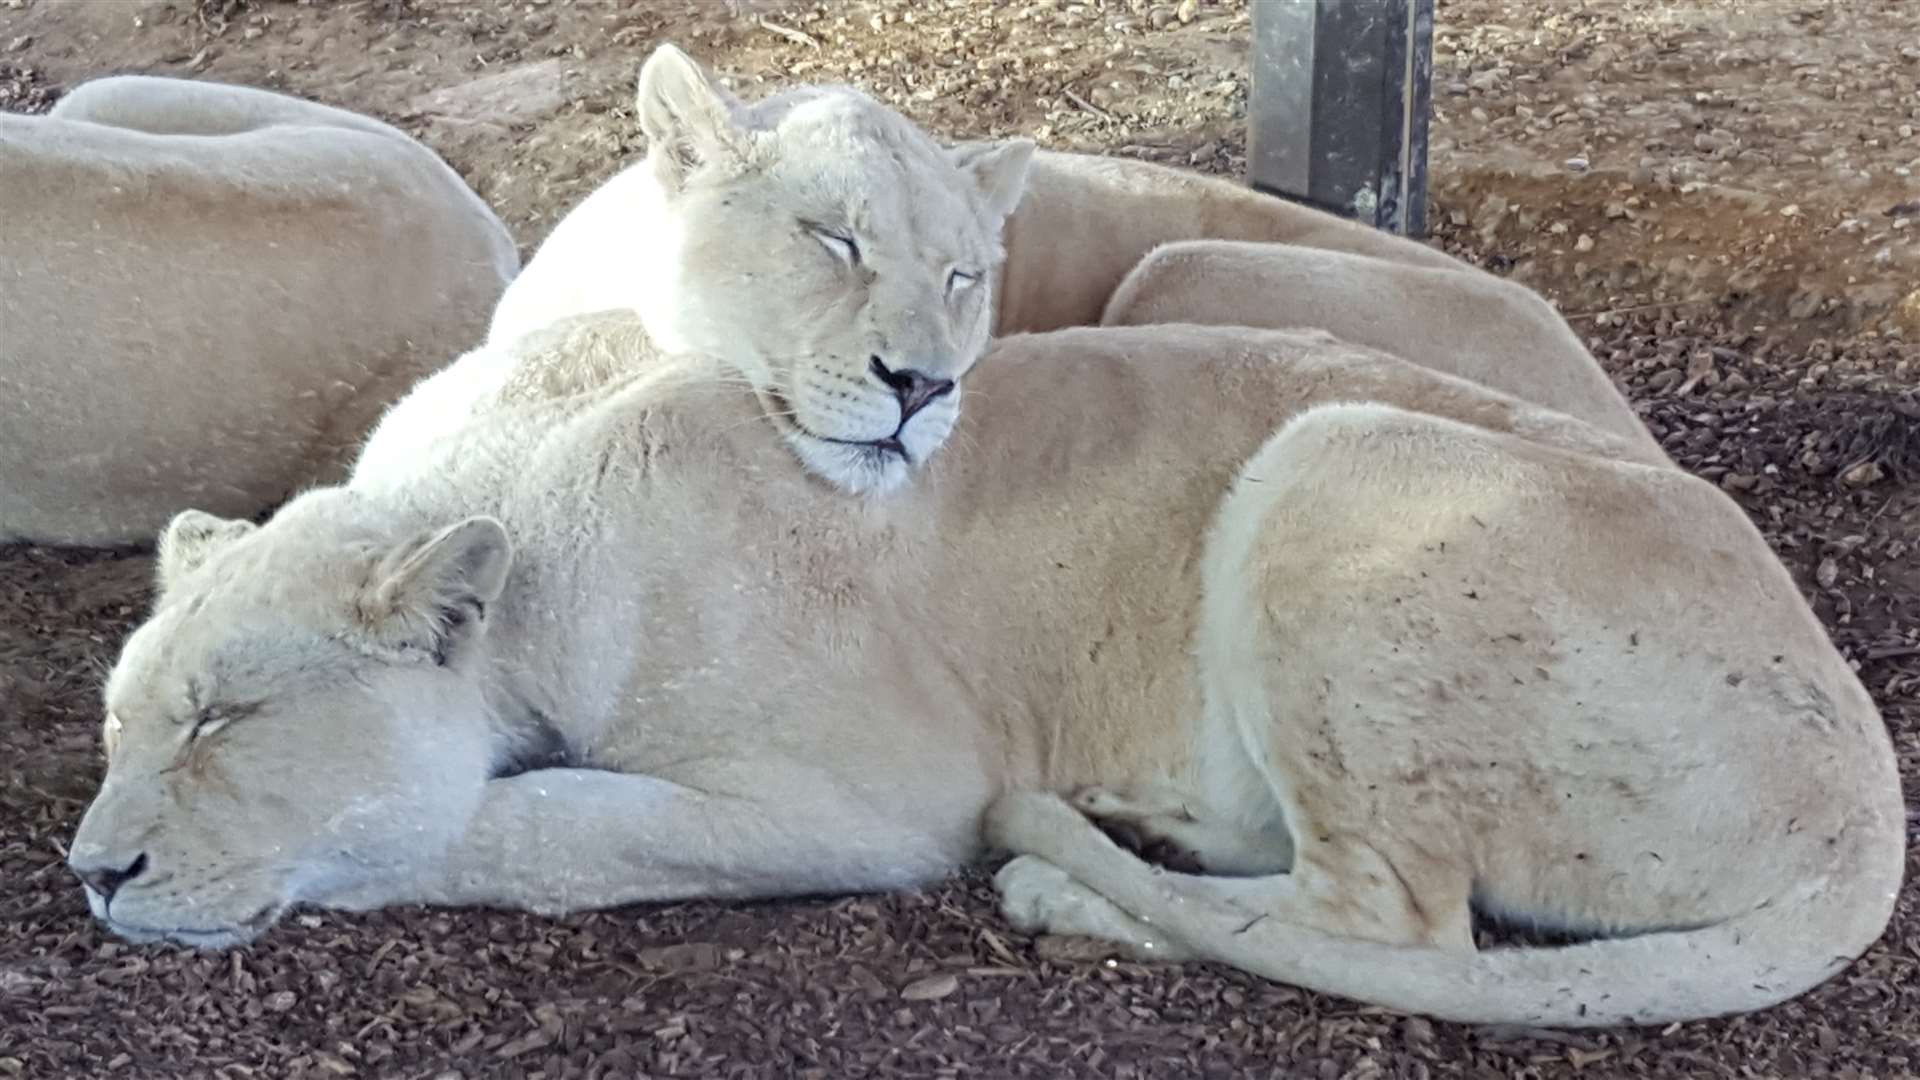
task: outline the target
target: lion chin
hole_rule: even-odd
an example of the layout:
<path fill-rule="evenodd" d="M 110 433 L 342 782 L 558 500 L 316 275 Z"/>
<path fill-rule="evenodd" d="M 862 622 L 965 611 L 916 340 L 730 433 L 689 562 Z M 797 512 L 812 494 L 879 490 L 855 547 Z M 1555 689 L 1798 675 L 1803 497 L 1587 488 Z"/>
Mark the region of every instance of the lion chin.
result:
<path fill-rule="evenodd" d="M 807 469 L 837 489 L 855 495 L 884 496 L 901 488 L 944 444 L 952 432 L 957 406 L 932 415 L 918 414 L 893 435 L 877 439 L 855 441 L 819 435 L 789 420 L 778 423 L 785 441 Z"/>
<path fill-rule="evenodd" d="M 229 924 L 196 927 L 180 926 L 153 927 L 112 917 L 109 903 L 90 887 L 84 889 L 90 912 L 111 933 L 131 943 L 139 945 L 169 943 L 200 950 L 217 951 L 248 945 L 278 923 L 292 905 L 284 902 L 275 902 L 260 909 L 251 916 Z"/>

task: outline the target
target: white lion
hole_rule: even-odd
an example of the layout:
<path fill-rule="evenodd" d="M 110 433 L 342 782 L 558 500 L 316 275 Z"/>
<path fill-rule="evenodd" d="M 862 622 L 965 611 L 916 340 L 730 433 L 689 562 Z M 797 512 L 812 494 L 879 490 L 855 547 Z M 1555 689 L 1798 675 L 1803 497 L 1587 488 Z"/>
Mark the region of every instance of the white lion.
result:
<path fill-rule="evenodd" d="M 889 889 L 926 883 L 980 854 L 983 811 L 996 841 L 1022 854 L 999 877 L 1010 913 L 1024 926 L 1104 934 L 1150 954 L 1208 957 L 1321 991 L 1455 1020 L 1587 1025 L 1706 1017 L 1776 1004 L 1832 976 L 1882 933 L 1901 883 L 1906 825 L 1894 755 L 1879 714 L 1752 525 L 1730 499 L 1634 440 L 1322 334 L 1181 326 L 1072 330 L 1004 339 L 973 377 L 988 399 L 917 482 L 885 501 L 853 500 L 812 479 L 768 427 L 764 399 L 731 385 L 716 362 L 654 358 L 633 315 L 580 316 L 488 350 L 499 376 L 481 409 L 344 486 L 302 494 L 262 527 L 187 512 L 165 532 L 157 608 L 128 641 L 106 687 L 108 774 L 70 849 L 95 914 L 120 935 L 221 947 L 253 938 L 292 905 L 487 904 L 556 912 L 637 902 Z M 1058 796 L 1177 844 L 1237 879 L 1161 874 L 1122 851 Z M 1595 935 L 1586 945 L 1476 951 L 1469 924 L 1475 912 Z"/>
<path fill-rule="evenodd" d="M 419 378 L 480 341 L 494 304 L 518 269 L 518 252 L 501 222 L 432 151 L 393 127 L 355 114 L 251 88 L 125 75 L 75 88 L 45 117 L 0 115 L 0 206 L 7 217 L 0 266 L 0 540 L 107 546 L 149 540 L 174 514 L 191 505 L 242 517 L 258 514 L 306 483 L 338 481 L 373 422 Z"/>
<path fill-rule="evenodd" d="M 849 86 L 800 86 L 743 104 L 676 47 L 661 45 L 641 68 L 636 109 L 649 146 L 646 158 L 619 173 L 561 219 L 496 309 L 488 340 L 498 343 L 565 316 L 616 308 L 636 311 L 663 352 L 718 356 L 773 396 L 790 444 L 817 474 L 848 491 L 891 491 L 945 442 L 961 403 L 960 384 L 991 336 L 1084 325 L 1176 322 L 1321 329 L 1587 420 L 1654 447 L 1631 408 L 1565 322 L 1540 296 L 1420 244 L 1219 180 L 1148 163 L 1034 150 L 1026 139 L 943 148 L 904 117 Z M 459 380 L 443 380 L 444 407 L 458 414 L 468 392 Z"/>

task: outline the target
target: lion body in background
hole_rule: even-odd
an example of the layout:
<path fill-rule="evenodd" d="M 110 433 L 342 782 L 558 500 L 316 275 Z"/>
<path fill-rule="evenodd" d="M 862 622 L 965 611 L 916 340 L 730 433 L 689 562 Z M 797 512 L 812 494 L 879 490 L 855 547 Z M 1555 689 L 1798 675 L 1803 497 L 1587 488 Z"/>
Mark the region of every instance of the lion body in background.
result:
<path fill-rule="evenodd" d="M 0 202 L 8 219 L 0 263 L 0 541 L 99 546 L 149 542 L 174 514 L 190 506 L 239 517 L 262 513 L 304 485 L 340 480 L 372 424 L 417 380 L 480 341 L 495 303 L 519 268 L 517 250 L 500 220 L 434 152 L 393 127 L 355 114 L 260 90 L 181 80 L 124 75 L 83 84 L 42 117 L 0 115 Z"/>

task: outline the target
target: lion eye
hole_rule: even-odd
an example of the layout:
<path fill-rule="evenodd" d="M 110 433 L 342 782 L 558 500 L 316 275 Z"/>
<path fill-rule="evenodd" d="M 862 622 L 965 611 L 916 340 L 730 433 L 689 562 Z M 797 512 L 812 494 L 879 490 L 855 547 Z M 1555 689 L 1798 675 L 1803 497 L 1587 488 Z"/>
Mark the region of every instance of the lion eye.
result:
<path fill-rule="evenodd" d="M 955 294 L 972 286 L 978 282 L 980 276 L 976 273 L 967 271 L 955 270 L 950 273 L 947 287 L 949 294 Z"/>
<path fill-rule="evenodd" d="M 860 265 L 861 255 L 859 246 L 851 236 L 818 225 L 809 225 L 806 230 L 833 255 L 850 266 Z"/>
<path fill-rule="evenodd" d="M 223 729 L 233 720 L 249 714 L 257 709 L 258 705 L 228 705 L 210 708 L 203 713 L 192 730 L 191 736 L 196 739 L 210 737 Z"/>

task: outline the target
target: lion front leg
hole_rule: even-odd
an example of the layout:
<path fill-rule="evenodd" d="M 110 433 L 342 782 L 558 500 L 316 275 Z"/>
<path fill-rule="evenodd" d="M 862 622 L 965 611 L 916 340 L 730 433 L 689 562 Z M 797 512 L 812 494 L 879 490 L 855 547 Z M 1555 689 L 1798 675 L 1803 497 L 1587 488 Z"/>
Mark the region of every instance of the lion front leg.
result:
<path fill-rule="evenodd" d="M 801 807 L 708 792 L 656 777 L 587 769 L 555 767 L 491 781 L 468 830 L 443 858 L 411 875 L 382 882 L 333 899 L 334 906 L 364 908 L 406 903 L 522 909 L 550 915 L 631 904 L 706 898 L 731 899 L 882 890 L 922 884 L 949 871 L 967 855 L 935 837 L 888 821 L 830 789 L 806 791 Z M 791 792 L 792 784 L 772 784 L 768 790 Z"/>
<path fill-rule="evenodd" d="M 1119 942 L 1135 955 L 1224 957 L 1258 974 L 1263 966 L 1255 944 L 1266 935 L 1248 933 L 1269 920 L 1282 927 L 1338 939 L 1469 952 L 1473 950 L 1468 879 L 1407 850 L 1383 851 L 1359 837 L 1325 837 L 1302 849 L 1294 869 L 1287 873 L 1241 879 L 1171 873 L 1149 865 L 1118 846 L 1066 801 L 1042 792 L 1012 792 L 998 800 L 988 813 L 987 832 L 994 846 L 1022 857 L 1008 864 L 998 880 L 1006 916 L 1024 929 L 1096 936 Z M 1220 946 L 1245 940 L 1247 955 Z"/>

